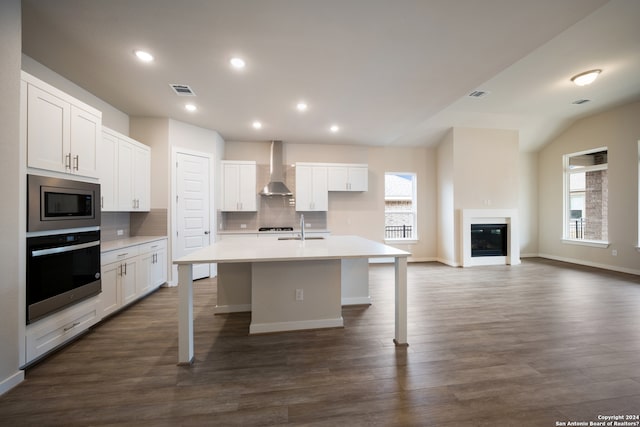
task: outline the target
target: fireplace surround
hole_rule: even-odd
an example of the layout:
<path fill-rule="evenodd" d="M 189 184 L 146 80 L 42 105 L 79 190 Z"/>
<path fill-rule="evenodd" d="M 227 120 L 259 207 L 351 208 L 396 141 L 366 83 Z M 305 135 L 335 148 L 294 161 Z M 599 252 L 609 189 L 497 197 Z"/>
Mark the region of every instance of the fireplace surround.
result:
<path fill-rule="evenodd" d="M 460 226 L 459 230 L 461 242 L 460 246 L 461 254 L 462 266 L 466 267 L 484 265 L 515 265 L 520 264 L 520 252 L 518 236 L 517 209 L 462 209 L 460 217 Z M 493 225 L 499 224 L 506 225 L 506 255 L 488 254 L 485 256 L 472 256 L 471 232 L 472 224 Z"/>

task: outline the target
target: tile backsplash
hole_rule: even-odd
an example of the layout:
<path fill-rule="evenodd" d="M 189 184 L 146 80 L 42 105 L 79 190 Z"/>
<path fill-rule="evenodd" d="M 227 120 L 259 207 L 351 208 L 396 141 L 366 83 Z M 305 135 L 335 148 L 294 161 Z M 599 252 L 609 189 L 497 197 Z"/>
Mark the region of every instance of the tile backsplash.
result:
<path fill-rule="evenodd" d="M 167 227 L 167 209 L 151 209 L 151 212 L 103 212 L 101 215 L 101 240 L 106 241 L 110 241 L 137 236 L 165 236 L 168 234 Z M 118 235 L 118 230 L 122 230 L 122 235 Z"/>

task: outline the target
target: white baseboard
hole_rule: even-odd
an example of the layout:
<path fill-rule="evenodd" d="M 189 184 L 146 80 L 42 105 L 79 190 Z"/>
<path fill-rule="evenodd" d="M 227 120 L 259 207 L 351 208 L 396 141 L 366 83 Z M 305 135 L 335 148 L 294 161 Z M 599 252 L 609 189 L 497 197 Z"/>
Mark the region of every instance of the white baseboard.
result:
<path fill-rule="evenodd" d="M 234 313 L 239 312 L 251 312 L 251 304 L 240 304 L 236 305 L 216 305 L 214 308 L 214 314 Z"/>
<path fill-rule="evenodd" d="M 436 261 L 443 264 L 447 265 L 451 267 L 458 267 L 462 266 L 460 264 L 450 260 L 439 258 L 437 258 Z"/>
<path fill-rule="evenodd" d="M 24 371 L 20 370 L 0 382 L 0 396 L 7 392 L 20 383 L 24 380 Z"/>
<path fill-rule="evenodd" d="M 289 331 L 315 329 L 342 327 L 344 326 L 342 317 L 338 317 L 340 318 L 330 319 L 307 320 L 301 321 L 281 322 L 265 323 L 260 324 L 252 323 L 250 325 L 250 334 L 254 334 Z"/>
<path fill-rule="evenodd" d="M 544 254 L 542 253 L 538 255 L 539 257 L 564 262 L 576 264 L 580 265 L 608 270 L 630 274 L 636 275 L 640 275 L 640 270 L 621 267 L 581 260 L 582 259 L 577 259 L 555 256 L 556 255 Z"/>
<path fill-rule="evenodd" d="M 341 305 L 343 306 L 354 305 L 371 305 L 371 300 L 370 296 L 366 296 L 368 297 L 352 297 L 342 298 L 341 301 Z"/>

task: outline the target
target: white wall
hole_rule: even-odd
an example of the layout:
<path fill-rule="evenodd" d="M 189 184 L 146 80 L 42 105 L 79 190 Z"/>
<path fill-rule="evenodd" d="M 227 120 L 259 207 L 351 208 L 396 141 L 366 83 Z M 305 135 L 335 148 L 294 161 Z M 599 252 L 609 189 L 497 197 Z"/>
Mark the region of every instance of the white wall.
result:
<path fill-rule="evenodd" d="M 42 80 L 60 90 L 97 109 L 102 112 L 102 124 L 125 135 L 129 135 L 129 116 L 81 87 L 26 55 L 22 54 L 22 70 Z"/>
<path fill-rule="evenodd" d="M 0 317 L 0 395 L 21 381 L 25 377 L 20 369 L 20 325 L 25 323 L 20 317 L 20 290 L 24 285 L 24 267 L 20 265 L 19 253 L 25 252 L 24 234 L 19 231 L 25 226 L 26 217 L 21 218 L 25 212 L 23 208 L 15 208 L 22 203 L 21 192 L 26 191 L 26 183 L 22 180 L 24 152 L 20 147 L 20 82 L 21 40 L 21 0 L 3 0 L 0 4 L 0 88 L 0 128 L 0 178 L 4 182 L 12 184 L 0 186 L 0 195 L 3 202 L 0 206 L 0 251 Z"/>
<path fill-rule="evenodd" d="M 539 152 L 538 164 L 539 210 L 539 253 L 545 257 L 640 274 L 640 254 L 636 249 L 638 242 L 638 142 L 640 135 L 640 102 L 634 102 L 578 121 Z M 599 248 L 573 245 L 562 243 L 563 201 L 563 155 L 587 150 L 604 146 L 608 146 L 608 164 L 609 196 L 608 211 L 610 248 Z M 612 249 L 617 250 L 617 256 L 612 255 Z"/>

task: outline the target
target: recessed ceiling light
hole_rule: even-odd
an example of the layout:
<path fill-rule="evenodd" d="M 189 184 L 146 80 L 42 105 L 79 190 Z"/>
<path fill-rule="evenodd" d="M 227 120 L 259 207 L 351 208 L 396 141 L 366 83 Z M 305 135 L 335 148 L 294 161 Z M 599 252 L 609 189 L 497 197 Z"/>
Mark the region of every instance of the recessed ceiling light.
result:
<path fill-rule="evenodd" d="M 572 77 L 571 80 L 575 84 L 579 86 L 584 86 L 593 83 L 598 76 L 601 72 L 603 71 L 599 69 L 595 69 L 578 74 Z"/>
<path fill-rule="evenodd" d="M 144 62 L 152 62 L 154 59 L 153 55 L 152 55 L 148 52 L 140 50 L 136 50 L 134 53 L 138 59 Z"/>
<path fill-rule="evenodd" d="M 192 104 L 186 104 L 185 107 L 186 110 L 190 112 L 195 112 L 197 109 L 196 105 Z"/>
<path fill-rule="evenodd" d="M 255 129 L 261 129 L 262 127 L 262 123 L 259 121 L 255 121 L 252 123 L 252 127 Z"/>
<path fill-rule="evenodd" d="M 242 58 L 236 57 L 232 58 L 231 57 L 230 62 L 231 66 L 237 69 L 243 69 L 246 65 L 245 61 Z"/>
<path fill-rule="evenodd" d="M 308 109 L 308 105 L 304 102 L 299 102 L 298 104 L 297 102 L 296 108 L 298 111 L 303 112 L 307 110 Z"/>
<path fill-rule="evenodd" d="M 330 131 L 334 133 L 338 132 L 340 130 L 339 126 L 334 124 L 330 127 Z"/>

